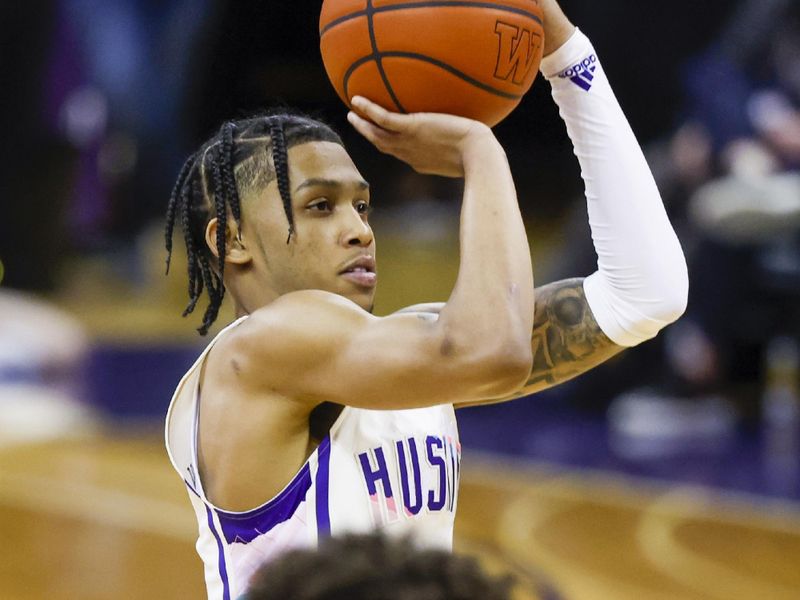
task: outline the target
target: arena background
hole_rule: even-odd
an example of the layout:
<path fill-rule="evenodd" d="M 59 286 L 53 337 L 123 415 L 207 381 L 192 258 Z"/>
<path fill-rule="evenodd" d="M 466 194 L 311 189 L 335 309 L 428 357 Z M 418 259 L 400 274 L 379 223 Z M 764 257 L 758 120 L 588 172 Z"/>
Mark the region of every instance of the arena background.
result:
<path fill-rule="evenodd" d="M 457 268 L 458 184 L 414 175 L 408 168 L 376 152 L 353 134 L 320 63 L 317 30 L 320 1 L 183 0 L 31 0 L 0 5 L 3 157 L 0 161 L 0 254 L 5 272 L 0 297 L 0 597 L 10 600 L 203 597 L 202 570 L 193 548 L 196 526 L 185 492 L 166 459 L 160 427 L 174 385 L 205 343 L 194 333 L 200 317 L 180 318 L 186 300 L 182 257 L 164 278 L 163 211 L 181 160 L 223 120 L 281 102 L 313 112 L 339 126 L 357 163 L 373 187 L 381 275 L 377 311 L 380 315 L 414 302 L 447 299 Z M 524 584 L 519 597 L 579 600 L 631 599 L 780 600 L 800 597 L 800 352 L 800 15 L 792 0 L 677 0 L 673 2 L 562 0 L 567 14 L 592 38 L 618 97 L 647 153 L 690 263 L 692 289 L 687 315 L 663 335 L 566 386 L 510 404 L 459 413 L 464 455 L 456 548 L 480 554 L 491 568 L 513 570 Z M 509 153 L 531 239 L 537 283 L 587 274 L 595 269 L 578 168 L 545 82 L 540 79 L 515 113 L 495 130 Z"/>

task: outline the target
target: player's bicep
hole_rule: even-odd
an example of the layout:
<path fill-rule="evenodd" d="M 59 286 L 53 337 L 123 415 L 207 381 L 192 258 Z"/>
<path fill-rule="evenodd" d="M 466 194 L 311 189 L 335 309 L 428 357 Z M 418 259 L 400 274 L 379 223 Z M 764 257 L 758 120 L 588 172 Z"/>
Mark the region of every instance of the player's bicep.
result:
<path fill-rule="evenodd" d="M 480 402 L 469 402 L 461 405 L 484 404 L 509 400 L 538 392 L 573 378 L 593 368 L 621 352 L 624 348 L 612 342 L 600 328 L 588 304 L 584 291 L 582 277 L 552 283 L 537 289 L 534 324 L 531 337 L 533 364 L 529 378 L 521 389 L 508 397 Z"/>
<path fill-rule="evenodd" d="M 346 299 L 321 292 L 306 292 L 281 299 L 254 315 L 257 340 L 250 339 L 248 356 L 259 356 L 248 370 L 263 386 L 312 405 L 326 401 L 365 408 L 392 409 L 421 407 L 483 397 L 504 382 L 503 362 L 496 352 L 461 347 L 439 322 L 426 313 L 397 314 L 382 318 L 372 316 Z"/>
<path fill-rule="evenodd" d="M 436 320 L 430 312 L 394 315 L 374 320 L 349 336 L 347 345 L 334 358 L 329 368 L 319 373 L 318 385 L 325 386 L 330 377 L 335 380 L 333 391 L 336 402 L 364 408 L 391 409 L 413 408 L 475 400 L 509 393 L 518 387 L 531 362 L 527 361 L 521 371 L 522 361 L 498 340 L 487 340 L 484 345 L 466 344 L 444 316 Z"/>
<path fill-rule="evenodd" d="M 324 385 L 328 378 L 344 372 L 345 377 L 337 379 L 333 392 L 347 398 L 349 404 L 369 408 L 411 408 L 455 401 L 461 392 L 467 393 L 467 381 L 459 381 L 463 362 L 441 331 L 438 322 L 426 313 L 410 313 L 390 316 L 374 320 L 350 334 L 346 345 L 331 358 L 330 369 L 322 373 L 319 384 Z"/>

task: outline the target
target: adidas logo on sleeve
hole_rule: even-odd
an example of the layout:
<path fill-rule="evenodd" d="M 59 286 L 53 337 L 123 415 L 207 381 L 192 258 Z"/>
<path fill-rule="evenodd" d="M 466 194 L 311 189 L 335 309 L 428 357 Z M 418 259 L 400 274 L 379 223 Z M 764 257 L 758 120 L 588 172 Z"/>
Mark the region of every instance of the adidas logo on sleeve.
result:
<path fill-rule="evenodd" d="M 597 68 L 597 58 L 595 54 L 592 54 L 580 62 L 559 73 L 558 77 L 564 79 L 569 79 L 577 86 L 588 92 L 593 85 Z"/>

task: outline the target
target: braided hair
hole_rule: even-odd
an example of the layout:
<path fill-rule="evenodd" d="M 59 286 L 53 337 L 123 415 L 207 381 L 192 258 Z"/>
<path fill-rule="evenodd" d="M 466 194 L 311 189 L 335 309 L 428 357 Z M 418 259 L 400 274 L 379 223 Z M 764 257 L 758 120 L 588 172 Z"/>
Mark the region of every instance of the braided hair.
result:
<path fill-rule="evenodd" d="M 275 178 L 288 222 L 287 245 L 294 233 L 294 217 L 292 208 L 289 178 L 288 150 L 295 145 L 313 141 L 327 141 L 342 144 L 340 137 L 326 124 L 299 113 L 283 112 L 224 123 L 216 134 L 187 159 L 179 173 L 167 207 L 165 237 L 167 254 L 165 271 L 169 272 L 176 223 L 180 223 L 188 258 L 188 288 L 189 302 L 183 313 L 184 318 L 193 312 L 205 288 L 210 299 L 198 332 L 204 336 L 216 319 L 225 294 L 224 276 L 228 214 L 234 218 L 239 236 L 241 231 L 241 198 L 252 191 L 262 189 Z M 215 260 L 205 240 L 205 231 L 212 218 L 217 218 L 216 244 L 218 256 Z"/>

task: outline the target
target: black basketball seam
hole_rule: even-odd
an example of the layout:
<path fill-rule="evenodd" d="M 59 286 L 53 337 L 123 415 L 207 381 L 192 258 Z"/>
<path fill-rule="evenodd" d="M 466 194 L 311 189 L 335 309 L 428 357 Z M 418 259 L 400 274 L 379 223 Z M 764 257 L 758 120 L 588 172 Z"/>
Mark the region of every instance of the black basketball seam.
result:
<path fill-rule="evenodd" d="M 374 59 L 374 55 L 367 55 L 353 62 L 346 72 L 343 79 L 343 86 L 345 97 L 349 99 L 349 80 L 354 71 L 362 65 Z"/>
<path fill-rule="evenodd" d="M 507 99 L 514 100 L 518 100 L 522 98 L 523 94 L 514 94 L 502 91 L 481 82 L 460 71 L 454 67 L 437 59 L 423 55 L 415 53 L 395 51 L 390 51 L 381 53 L 381 58 L 407 58 L 429 63 L 439 67 L 447 71 L 468 83 L 494 95 Z"/>
<path fill-rule="evenodd" d="M 353 12 L 338 18 L 332 21 L 320 30 L 320 38 L 329 30 L 343 23 L 361 16 L 386 12 L 411 9 L 422 8 L 461 7 L 490 8 L 504 12 L 508 12 L 525 16 L 537 22 L 542 26 L 542 20 L 536 15 L 525 10 L 514 7 L 502 5 L 496 5 L 492 3 L 467 0 L 432 0 L 427 2 L 398 4 L 376 8 L 372 6 L 371 0 L 368 3 L 368 9 Z"/>
<path fill-rule="evenodd" d="M 367 14 L 366 10 L 358 10 L 360 11 L 353 12 L 333 20 L 320 30 L 319 34 L 321 38 L 326 32 L 342 23 L 349 21 Z"/>
<path fill-rule="evenodd" d="M 489 93 L 506 99 L 515 100 L 521 99 L 524 95 L 518 95 L 505 92 L 496 89 L 475 79 L 444 62 L 424 55 L 406 52 L 391 51 L 380 54 L 382 57 L 395 58 L 408 58 L 430 63 L 443 69 L 463 80 Z M 349 97 L 349 80 L 352 75 L 359 67 L 375 58 L 373 55 L 367 55 L 353 62 L 344 75 L 343 82 L 345 97 Z"/>
<path fill-rule="evenodd" d="M 375 10 L 371 0 L 367 0 L 366 14 L 368 21 L 368 27 L 372 51 L 372 57 L 375 59 L 378 70 L 387 91 L 398 110 L 403 113 L 407 112 L 401 104 L 396 96 L 383 67 L 382 62 L 382 58 L 377 46 L 377 41 L 375 36 L 373 15 Z"/>

